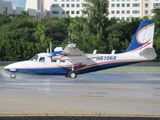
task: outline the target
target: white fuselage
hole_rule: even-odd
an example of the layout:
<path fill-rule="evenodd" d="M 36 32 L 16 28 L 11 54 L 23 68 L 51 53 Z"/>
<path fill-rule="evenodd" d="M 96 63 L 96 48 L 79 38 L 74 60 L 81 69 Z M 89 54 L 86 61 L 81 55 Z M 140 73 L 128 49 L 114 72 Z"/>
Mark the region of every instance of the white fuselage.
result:
<path fill-rule="evenodd" d="M 84 56 L 61 56 L 61 60 L 59 59 L 54 59 L 54 57 L 50 57 L 47 53 L 41 53 L 37 55 L 36 59 L 31 59 L 31 60 L 14 63 L 9 65 L 4 68 L 5 69 L 12 72 L 30 73 L 35 74 L 42 74 L 59 75 L 68 74 L 72 69 L 72 67 L 76 68 L 73 70 L 78 74 L 79 74 L 96 71 L 105 69 L 110 68 L 126 65 L 134 63 L 143 61 L 152 60 L 155 56 L 148 55 L 142 56 L 136 53 L 128 52 L 125 53 L 117 54 L 84 54 Z M 70 59 L 76 61 L 73 65 L 73 63 Z M 44 61 L 40 61 L 41 59 L 42 58 L 46 59 Z"/>

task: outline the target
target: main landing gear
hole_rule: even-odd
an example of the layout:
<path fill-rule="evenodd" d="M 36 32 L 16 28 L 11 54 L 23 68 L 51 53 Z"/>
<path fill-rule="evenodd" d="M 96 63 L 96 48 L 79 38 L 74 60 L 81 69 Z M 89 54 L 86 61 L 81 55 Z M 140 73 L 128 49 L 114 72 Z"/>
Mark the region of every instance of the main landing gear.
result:
<path fill-rule="evenodd" d="M 76 78 L 77 76 L 77 75 L 74 71 L 74 65 L 73 67 L 72 65 L 71 70 L 68 74 L 69 75 L 65 75 L 66 78 Z"/>
<path fill-rule="evenodd" d="M 72 78 L 76 78 L 77 76 L 78 75 L 74 72 L 72 70 L 69 74 L 69 77 Z"/>
<path fill-rule="evenodd" d="M 68 75 L 65 75 L 66 78 L 76 78 L 77 76 L 77 74 L 75 72 L 71 71 L 71 73 L 70 71 Z"/>

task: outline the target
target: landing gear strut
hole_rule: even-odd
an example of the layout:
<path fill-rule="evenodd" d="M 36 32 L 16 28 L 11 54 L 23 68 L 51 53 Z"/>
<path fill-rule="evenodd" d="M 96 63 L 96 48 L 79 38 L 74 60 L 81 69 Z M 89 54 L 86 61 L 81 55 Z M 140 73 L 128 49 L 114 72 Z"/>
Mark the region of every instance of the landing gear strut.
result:
<path fill-rule="evenodd" d="M 76 78 L 77 76 L 77 75 L 74 71 L 74 65 L 73 67 L 72 65 L 71 70 L 68 75 L 65 75 L 66 78 Z"/>

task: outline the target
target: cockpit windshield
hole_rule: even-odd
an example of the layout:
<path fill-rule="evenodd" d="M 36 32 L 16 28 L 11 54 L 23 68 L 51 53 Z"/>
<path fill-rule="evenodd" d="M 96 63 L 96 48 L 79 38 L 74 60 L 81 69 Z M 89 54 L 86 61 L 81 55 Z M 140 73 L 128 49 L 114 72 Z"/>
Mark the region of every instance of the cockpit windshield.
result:
<path fill-rule="evenodd" d="M 40 56 L 36 55 L 29 60 L 31 61 L 35 61 L 35 63 L 38 59 L 39 57 Z"/>

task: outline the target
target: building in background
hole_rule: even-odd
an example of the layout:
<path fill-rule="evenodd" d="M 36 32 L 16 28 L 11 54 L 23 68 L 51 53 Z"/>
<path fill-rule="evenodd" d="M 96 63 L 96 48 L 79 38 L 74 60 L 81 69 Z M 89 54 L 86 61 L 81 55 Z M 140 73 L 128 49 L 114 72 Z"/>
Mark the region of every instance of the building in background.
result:
<path fill-rule="evenodd" d="M 82 10 L 86 7 L 86 3 L 85 0 L 26 0 L 26 9 L 30 10 L 31 9 L 36 9 L 41 15 L 40 14 L 39 18 L 45 18 L 57 16 L 60 19 L 69 15 L 72 17 L 81 16 L 82 14 Z"/>
<path fill-rule="evenodd" d="M 152 9 L 156 7 L 160 7 L 160 0 L 110 0 L 109 5 L 109 18 L 114 17 L 118 19 L 123 19 L 128 21 L 132 18 L 141 17 L 141 18 L 145 16 L 151 16 L 152 14 Z"/>
<path fill-rule="evenodd" d="M 82 15 L 82 11 L 85 7 L 86 9 L 86 1 L 84 0 L 26 0 L 26 8 L 29 9 L 31 8 L 36 9 L 41 11 L 39 12 L 45 11 L 43 14 L 43 19 L 45 15 L 46 18 L 51 17 L 56 16 L 60 18 L 60 19 L 69 15 L 72 17 L 80 16 Z M 109 18 L 114 17 L 118 19 L 123 19 L 129 21 L 133 18 L 148 16 L 152 15 L 151 14 L 152 9 L 155 7 L 160 7 L 160 0 L 109 0 L 109 9 L 108 7 L 109 13 Z M 34 2 L 32 1 L 40 1 L 38 2 Z M 38 9 L 38 6 L 40 6 L 40 9 Z M 29 5 L 28 3 L 33 3 Z"/>
<path fill-rule="evenodd" d="M 0 0 L 0 13 L 3 14 L 12 14 L 13 11 L 12 6 L 12 2 Z"/>
<path fill-rule="evenodd" d="M 0 14 L 21 14 L 21 12 L 25 10 L 24 8 L 20 7 L 14 7 L 12 6 L 12 2 L 8 1 L 0 0 Z"/>
<path fill-rule="evenodd" d="M 21 7 L 17 7 L 15 6 L 14 5 L 12 14 L 18 15 L 21 14 L 22 11 L 25 11 L 25 8 Z"/>
<path fill-rule="evenodd" d="M 66 16 L 70 15 L 71 17 L 82 16 L 82 11 L 85 7 L 86 9 L 86 4 L 85 0 L 50 0 L 50 3 L 48 7 L 47 5 L 47 8 L 48 12 L 50 8 L 50 14 L 48 15 L 52 16 L 56 16 L 60 18 L 66 17 Z"/>
<path fill-rule="evenodd" d="M 82 16 L 82 9 L 83 11 L 86 7 L 86 0 L 26 0 L 26 5 L 25 3 L 26 8 L 29 12 L 29 15 L 38 19 L 47 18 L 56 16 L 60 19 L 69 15 L 72 17 L 81 16 Z M 109 12 L 109 16 L 107 17 L 111 18 L 114 17 L 121 20 L 122 19 L 129 21 L 132 19 L 130 18 L 135 18 L 139 17 L 141 18 L 145 16 L 151 16 L 152 14 L 152 9 L 154 9 L 156 7 L 160 7 L 160 0 L 109 0 L 109 6 L 108 10 Z M 24 9 L 25 8 L 15 7 L 12 10 L 12 3 L 7 1 L 1 0 L 0 1 L 0 13 L 5 14 L 20 14 Z"/>
<path fill-rule="evenodd" d="M 47 12 L 45 7 L 44 9 L 45 3 L 46 5 L 45 0 L 26 0 L 26 10 L 28 10 L 30 16 L 34 17 L 38 19 L 45 18 L 47 18 Z M 49 3 L 49 0 L 48 1 Z"/>

